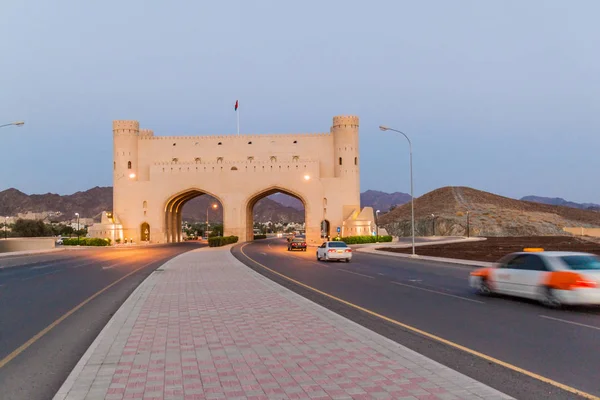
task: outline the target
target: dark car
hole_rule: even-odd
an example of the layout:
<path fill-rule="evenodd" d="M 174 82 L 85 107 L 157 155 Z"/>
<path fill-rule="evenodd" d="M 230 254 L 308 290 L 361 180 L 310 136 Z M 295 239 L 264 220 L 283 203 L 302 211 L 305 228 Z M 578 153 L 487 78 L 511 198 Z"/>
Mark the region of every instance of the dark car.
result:
<path fill-rule="evenodd" d="M 288 247 L 288 251 L 297 250 L 299 250 L 306 251 L 307 247 L 305 240 L 301 238 L 294 238 L 289 242 Z"/>

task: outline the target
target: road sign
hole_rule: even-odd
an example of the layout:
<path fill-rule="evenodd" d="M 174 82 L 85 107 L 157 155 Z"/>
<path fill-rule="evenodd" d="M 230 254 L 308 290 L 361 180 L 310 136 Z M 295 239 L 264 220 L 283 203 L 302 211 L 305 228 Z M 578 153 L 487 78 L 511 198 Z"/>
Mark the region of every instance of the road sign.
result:
<path fill-rule="evenodd" d="M 341 227 L 337 227 L 337 232 L 340 233 L 341 231 Z"/>

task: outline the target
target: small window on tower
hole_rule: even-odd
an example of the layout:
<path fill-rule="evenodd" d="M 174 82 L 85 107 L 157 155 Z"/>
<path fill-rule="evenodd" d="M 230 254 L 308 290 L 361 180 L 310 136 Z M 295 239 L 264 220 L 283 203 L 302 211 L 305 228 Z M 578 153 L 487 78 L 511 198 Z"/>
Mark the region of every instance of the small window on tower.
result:
<path fill-rule="evenodd" d="M 339 157 L 339 165 L 342 165 L 342 157 Z"/>
<path fill-rule="evenodd" d="M 132 162 L 130 161 L 128 161 L 128 169 L 132 169 Z"/>
<path fill-rule="evenodd" d="M 358 158 L 356 156 L 354 159 L 354 165 L 357 165 Z"/>

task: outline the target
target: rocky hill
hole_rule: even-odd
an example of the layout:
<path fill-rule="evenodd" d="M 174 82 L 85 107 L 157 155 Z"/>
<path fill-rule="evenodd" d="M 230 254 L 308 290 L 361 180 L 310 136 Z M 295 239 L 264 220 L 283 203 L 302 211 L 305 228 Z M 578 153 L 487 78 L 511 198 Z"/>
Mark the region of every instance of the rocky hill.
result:
<path fill-rule="evenodd" d="M 562 198 L 554 198 L 538 196 L 532 196 L 525 196 L 520 200 L 552 205 L 556 205 L 569 207 L 587 210 L 600 211 L 600 205 L 593 203 L 579 203 L 568 201 Z"/>
<path fill-rule="evenodd" d="M 436 235 L 466 235 L 467 215 L 468 211 L 471 236 L 519 236 L 564 235 L 563 227 L 600 227 L 600 213 L 588 210 L 517 200 L 465 187 L 445 187 L 433 191 L 415 199 L 415 221 L 416 233 L 420 235 L 431 235 L 435 223 Z M 410 236 L 410 223 L 411 213 L 410 204 L 405 204 L 380 217 L 380 222 L 392 235 Z"/>
<path fill-rule="evenodd" d="M 400 192 L 389 193 L 373 190 L 368 190 L 360 194 L 361 206 L 364 207 L 373 207 L 374 210 L 379 210 L 383 213 L 387 212 L 393 207 L 405 204 L 410 202 L 411 196 L 408 194 Z"/>

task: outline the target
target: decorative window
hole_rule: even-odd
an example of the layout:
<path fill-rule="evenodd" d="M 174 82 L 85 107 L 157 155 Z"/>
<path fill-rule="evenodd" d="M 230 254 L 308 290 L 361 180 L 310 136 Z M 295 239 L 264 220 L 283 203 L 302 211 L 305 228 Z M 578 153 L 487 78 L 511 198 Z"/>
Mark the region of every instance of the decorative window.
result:
<path fill-rule="evenodd" d="M 223 157 L 218 157 L 217 159 L 217 163 L 222 163 L 223 161 Z"/>
<path fill-rule="evenodd" d="M 178 158 L 172 158 L 172 162 L 175 163 L 177 163 L 178 162 Z"/>
<path fill-rule="evenodd" d="M 222 142 L 218 142 L 218 145 L 222 145 Z"/>
<path fill-rule="evenodd" d="M 294 140 L 293 143 L 296 144 L 297 144 L 297 140 Z"/>
<path fill-rule="evenodd" d="M 199 157 L 197 157 L 193 160 L 197 163 L 200 163 L 201 162 L 201 158 Z"/>
<path fill-rule="evenodd" d="M 254 161 L 254 157 L 253 156 L 249 156 L 248 155 L 247 160 L 250 162 Z"/>
<path fill-rule="evenodd" d="M 342 165 L 342 157 L 339 157 L 339 165 Z"/>
<path fill-rule="evenodd" d="M 357 165 L 358 161 L 358 157 L 355 157 L 354 160 L 354 165 Z"/>
<path fill-rule="evenodd" d="M 147 201 L 143 201 L 143 208 L 146 209 L 147 207 Z"/>
<path fill-rule="evenodd" d="M 128 169 L 132 169 L 132 162 L 130 161 L 128 161 Z"/>
<path fill-rule="evenodd" d="M 276 156 L 271 156 L 270 159 L 271 162 L 276 162 L 277 160 Z"/>
<path fill-rule="evenodd" d="M 252 141 L 249 141 L 248 144 L 251 145 L 252 143 Z"/>
<path fill-rule="evenodd" d="M 293 156 L 292 159 L 294 162 L 298 162 L 299 160 L 299 156 L 295 155 L 297 156 Z"/>
<path fill-rule="evenodd" d="M 171 144 L 174 146 L 176 146 L 176 143 Z"/>
<path fill-rule="evenodd" d="M 236 171 L 239 169 L 235 166 L 234 166 L 232 167 L 231 168 L 232 171 Z"/>
<path fill-rule="evenodd" d="M 114 162 L 113 165 L 113 169 L 116 170 L 116 162 Z"/>

